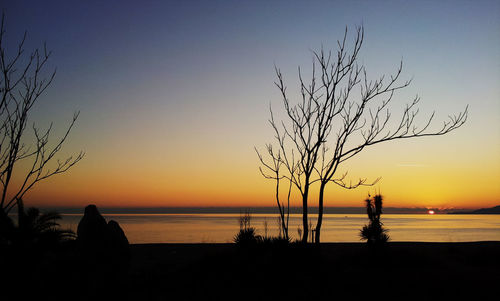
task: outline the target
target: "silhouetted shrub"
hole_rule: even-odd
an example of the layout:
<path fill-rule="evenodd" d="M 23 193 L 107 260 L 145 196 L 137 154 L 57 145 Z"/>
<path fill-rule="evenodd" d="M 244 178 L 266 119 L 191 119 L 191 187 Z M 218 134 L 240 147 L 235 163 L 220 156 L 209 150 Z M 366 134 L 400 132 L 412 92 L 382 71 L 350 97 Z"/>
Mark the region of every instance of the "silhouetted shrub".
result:
<path fill-rule="evenodd" d="M 256 232 L 255 228 L 251 227 L 250 227 L 246 229 L 241 229 L 238 233 L 234 238 L 234 242 L 239 245 L 245 246 L 250 245 L 254 245 L 260 242 L 262 242 L 262 237 L 256 234 Z"/>
<path fill-rule="evenodd" d="M 291 242 L 292 241 L 288 238 L 281 236 L 277 236 L 279 237 L 273 237 L 272 240 L 272 244 L 275 246 L 286 246 L 290 244 Z"/>
<path fill-rule="evenodd" d="M 20 220 L 19 228 L 22 239 L 27 239 L 34 243 L 55 244 L 65 240 L 71 240 L 75 238 L 75 235 L 73 231 L 65 229 L 60 229 L 60 225 L 57 221 L 62 218 L 58 212 L 54 211 L 43 213 L 41 213 L 39 209 L 33 207 L 28 209 L 24 215 Z"/>
<path fill-rule="evenodd" d="M 360 235 L 362 238 L 362 240 L 367 240 L 368 244 L 372 243 L 376 244 L 377 243 L 384 243 L 389 241 L 390 239 L 389 235 L 386 233 L 388 230 L 383 228 L 382 225 L 374 223 L 370 223 L 369 225 L 365 225 L 362 229 Z"/>
<path fill-rule="evenodd" d="M 260 242 L 263 244 L 269 245 L 273 243 L 273 237 L 271 236 L 267 236 L 267 235 L 265 236 L 261 236 Z"/>
<path fill-rule="evenodd" d="M 22 200 L 18 200 L 18 222 L 16 226 L 10 217 L 4 214 L 0 217 L 1 229 L 1 236 L 0 240 L 3 245 L 12 245 L 17 247 L 30 248 L 34 247 L 51 248 L 66 240 L 72 240 L 76 238 L 74 232 L 68 229 L 61 229 L 58 222 L 62 217 L 57 211 L 42 212 L 37 208 L 32 207 L 25 210 L 23 204 Z"/>
<path fill-rule="evenodd" d="M 297 240 L 301 241 L 302 239 L 302 233 L 303 231 L 301 227 L 299 225 L 297 229 L 298 236 Z"/>
<path fill-rule="evenodd" d="M 366 240 L 368 244 L 373 245 L 377 245 L 385 243 L 389 241 L 390 239 L 389 235 L 387 234 L 388 230 L 383 228 L 383 223 L 379 220 L 382 213 L 382 195 L 374 195 L 373 200 L 369 198 L 365 200 L 366 204 L 367 214 L 370 221 L 368 225 L 366 225 L 360 230 L 360 234 L 361 240 Z"/>
<path fill-rule="evenodd" d="M 248 211 L 243 214 L 240 214 L 239 221 L 240 229 L 236 236 L 234 237 L 234 241 L 237 245 L 244 246 L 254 245 L 258 243 L 258 242 L 262 242 L 262 237 L 256 234 L 256 229 L 251 226 L 251 216 Z"/>
<path fill-rule="evenodd" d="M 248 211 L 241 215 L 240 216 L 240 229 L 239 233 L 235 236 L 235 242 L 240 245 L 253 245 L 258 243 L 262 243 L 264 239 L 263 237 L 257 234 L 257 230 L 253 227 L 251 227 L 251 221 L 252 217 Z"/>
<path fill-rule="evenodd" d="M 251 226 L 251 216 L 249 212 L 245 212 L 244 214 L 240 214 L 239 221 L 240 229 L 233 239 L 237 245 L 246 247 L 251 246 L 255 246 L 257 245 L 270 247 L 281 246 L 285 246 L 290 244 L 290 239 L 283 236 L 281 234 L 276 237 L 268 235 L 262 236 L 257 234 L 257 232 L 255 228 Z M 265 221 L 264 225 L 265 233 L 267 233 L 267 224 Z"/>

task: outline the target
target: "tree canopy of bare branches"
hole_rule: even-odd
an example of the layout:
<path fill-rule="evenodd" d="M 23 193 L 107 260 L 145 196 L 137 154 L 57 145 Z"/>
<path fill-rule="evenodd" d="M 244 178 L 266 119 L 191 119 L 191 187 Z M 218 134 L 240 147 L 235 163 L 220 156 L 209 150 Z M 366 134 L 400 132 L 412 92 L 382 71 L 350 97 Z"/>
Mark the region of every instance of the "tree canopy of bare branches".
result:
<path fill-rule="evenodd" d="M 283 75 L 279 69 L 275 68 L 277 79 L 275 83 L 281 94 L 285 116 L 285 120 L 278 122 L 274 119 L 272 109 L 269 121 L 275 135 L 275 146 L 267 145 L 267 154 L 273 164 L 269 164 L 258 151 L 259 159 L 265 170 L 264 177 L 275 180 L 288 179 L 302 195 L 303 223 L 303 243 L 308 241 L 308 202 L 311 185 L 319 182 L 318 213 L 314 242 L 319 243 L 322 223 L 325 188 L 329 182 L 347 189 L 353 189 L 365 185 L 372 185 L 379 180 L 368 182 L 366 178 L 354 182 L 347 182 L 345 173 L 338 175 L 339 166 L 363 151 L 366 147 L 394 140 L 419 137 L 444 135 L 462 126 L 467 120 L 468 108 L 456 115 L 452 115 L 438 127 L 431 129 L 434 113 L 427 117 L 421 125 L 417 124 L 419 96 L 415 97 L 406 104 L 400 116 L 393 116 L 388 105 L 394 102 L 398 91 L 409 86 L 411 81 L 399 82 L 403 67 L 402 61 L 393 75 L 380 77 L 374 80 L 368 79 L 365 67 L 359 63 L 359 53 L 363 44 L 364 32 L 363 27 L 358 27 L 351 48 L 347 42 L 348 31 L 346 27 L 343 39 L 337 41 L 336 52 L 322 50 L 313 52 L 312 75 L 309 81 L 305 81 L 299 68 L 298 76 L 301 95 L 298 103 L 292 103 L 288 95 Z"/>
<path fill-rule="evenodd" d="M 1 210 L 0 214 L 6 214 L 22 201 L 23 196 L 39 182 L 54 175 L 66 172 L 84 157 L 84 152 L 62 159 L 58 159 L 57 155 L 66 141 L 79 115 L 79 111 L 75 113 L 68 127 L 62 136 L 55 139 L 51 136 L 53 129 L 52 123 L 46 130 L 41 129 L 34 123 L 30 125 L 29 117 L 40 97 L 51 84 L 57 71 L 45 72 L 51 53 L 44 44 L 43 49 L 36 49 L 32 52 L 27 54 L 24 47 L 27 36 L 26 32 L 14 51 L 7 49 L 5 39 L 5 16 L 2 17 L 0 33 L 0 155 Z M 34 142 L 27 141 L 27 130 L 30 126 L 33 132 Z M 19 183 L 13 183 L 14 174 L 21 179 Z"/>

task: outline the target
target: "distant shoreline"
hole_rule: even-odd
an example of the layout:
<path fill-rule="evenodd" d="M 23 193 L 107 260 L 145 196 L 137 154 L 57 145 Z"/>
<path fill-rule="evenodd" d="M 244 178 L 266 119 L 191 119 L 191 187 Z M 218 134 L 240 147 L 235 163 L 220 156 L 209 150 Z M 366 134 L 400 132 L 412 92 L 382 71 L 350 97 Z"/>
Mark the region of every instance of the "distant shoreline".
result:
<path fill-rule="evenodd" d="M 278 214 L 277 207 L 122 207 L 99 207 L 99 211 L 103 214 L 237 214 L 247 212 L 254 214 Z M 433 210 L 437 214 L 474 214 L 474 210 L 457 209 L 440 210 L 436 208 L 408 208 L 388 207 L 384 209 L 384 214 L 428 214 L 428 210 Z M 366 214 L 366 209 L 363 207 L 325 207 L 324 214 Z M 41 209 L 45 211 L 51 210 L 55 210 L 63 214 L 83 214 L 83 208 L 67 207 L 42 207 Z M 289 209 L 291 214 L 302 214 L 302 207 L 293 207 Z M 309 207 L 309 214 L 317 214 L 318 210 L 317 207 Z M 477 214 L 485 214 L 481 212 Z"/>

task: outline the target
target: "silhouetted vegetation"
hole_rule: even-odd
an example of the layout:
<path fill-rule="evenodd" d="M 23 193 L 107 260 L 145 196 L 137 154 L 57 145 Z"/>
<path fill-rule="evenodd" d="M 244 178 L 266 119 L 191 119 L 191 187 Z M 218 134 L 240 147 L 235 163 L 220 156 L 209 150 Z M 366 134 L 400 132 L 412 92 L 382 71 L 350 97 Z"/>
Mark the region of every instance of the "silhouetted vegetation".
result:
<path fill-rule="evenodd" d="M 31 289 L 30 278 L 35 278 L 31 285 L 42 281 L 43 275 L 54 268 L 49 263 L 49 258 L 56 256 L 62 249 L 73 246 L 74 235 L 73 231 L 61 229 L 58 221 L 62 218 L 56 211 L 42 212 L 36 208 L 24 208 L 23 197 L 40 182 L 53 176 L 67 171 L 85 157 L 83 152 L 64 158 L 57 158 L 79 116 L 79 112 L 75 113 L 61 137 L 53 137 L 54 126 L 50 124 L 47 129 L 42 129 L 31 119 L 39 101 L 54 79 L 56 72 L 47 70 L 51 52 L 45 46 L 28 51 L 25 49 L 27 33 L 22 36 L 18 44 L 8 50 L 5 24 L 6 18 L 2 15 L 0 30 L 0 188 L 0 264 L 1 276 L 5 276 L 9 281 L 0 280 L 7 289 L 1 291 L 4 300 L 24 299 Z M 17 224 L 13 219 L 13 211 L 17 206 Z M 50 279 L 56 282 L 65 275 L 57 275 L 57 280 Z M 16 298 L 11 298 L 7 293 L 14 293 Z M 35 279 L 38 272 L 40 279 Z M 42 291 L 40 286 L 36 292 Z"/>
<path fill-rule="evenodd" d="M 1 221 L 9 226 L 1 228 L 12 230 L 7 233 L 3 232 L 1 237 L 0 254 L 0 276 L 8 276 L 6 283 L 9 289 L 4 300 L 39 299 L 44 300 L 53 295 L 57 295 L 64 296 L 61 300 L 67 299 L 76 300 L 99 300 L 103 298 L 102 294 L 108 294 L 110 299 L 121 292 L 130 264 L 130 253 L 129 244 L 125 234 L 117 222 L 112 220 L 107 223 L 94 205 L 86 208 L 84 217 L 78 228 L 80 236 L 76 237 L 72 231 L 61 229 L 59 223 L 61 215 L 54 211 L 42 212 L 36 208 L 23 209 L 22 202 L 19 202 L 18 210 L 20 215 L 18 226 L 9 216 Z"/>
<path fill-rule="evenodd" d="M 265 235 L 263 236 L 257 234 L 257 229 L 251 226 L 251 222 L 252 218 L 250 213 L 248 211 L 243 214 L 240 214 L 239 221 L 240 230 L 235 236 L 233 240 L 235 243 L 237 245 L 244 248 L 253 247 L 257 245 L 268 246 L 287 246 L 290 242 L 290 238 L 286 236 L 285 237 L 280 229 L 278 236 L 269 235 L 267 228 L 267 220 L 264 221 L 264 229 Z M 281 221 L 278 219 L 278 226 L 282 225 Z"/>
<path fill-rule="evenodd" d="M 75 233 L 69 229 L 61 229 L 58 221 L 63 217 L 56 211 L 51 211 L 43 213 L 37 208 L 32 207 L 27 209 L 25 213 L 24 212 L 19 220 L 19 223 L 17 237 L 19 239 L 18 243 L 27 245 L 40 244 L 49 246 L 53 246 L 68 240 L 74 240 L 76 237 Z"/>
<path fill-rule="evenodd" d="M 243 246 L 251 246 L 256 244 L 262 241 L 262 237 L 256 233 L 256 229 L 251 226 L 251 216 L 248 211 L 243 214 L 240 214 L 239 221 L 240 230 L 234 238 L 234 242 L 238 245 Z"/>
<path fill-rule="evenodd" d="M 388 230 L 383 227 L 383 224 L 380 219 L 382 212 L 383 202 L 382 195 L 378 194 L 373 197 L 373 199 L 369 197 L 365 200 L 367 213 L 369 220 L 369 224 L 364 226 L 360 231 L 360 235 L 362 240 L 366 240 L 368 244 L 373 245 L 379 245 L 388 242 L 390 238 L 388 234 L 387 235 Z"/>
<path fill-rule="evenodd" d="M 51 135 L 53 128 L 51 124 L 47 129 L 43 130 L 29 120 L 37 101 L 50 85 L 55 76 L 55 70 L 47 73 L 46 69 L 51 53 L 44 44 L 43 49 L 35 49 L 27 56 L 24 47 L 27 36 L 26 32 L 15 49 L 6 49 L 5 26 L 5 18 L 3 14 L 0 29 L 0 181 L 1 185 L 0 208 L 4 217 L 17 205 L 18 206 L 24 195 L 38 183 L 54 175 L 64 173 L 81 160 L 85 156 L 83 152 L 65 159 L 57 159 L 56 155 L 60 152 L 79 115 L 79 111 L 75 113 L 67 129 L 59 139 L 54 139 Z M 33 134 L 31 138 L 25 129 L 32 123 Z M 20 179 L 17 186 L 11 180 L 15 177 Z M 29 139 L 34 139 L 30 143 Z M 23 160 L 23 165 L 19 164 Z"/>
<path fill-rule="evenodd" d="M 402 61 L 393 75 L 380 77 L 374 80 L 368 79 L 366 69 L 358 56 L 364 39 L 364 28 L 358 27 L 352 47 L 347 44 L 347 27 L 342 40 L 337 41 L 338 48 L 335 53 L 321 49 L 313 52 L 312 75 L 310 81 L 306 82 L 299 67 L 299 83 L 300 93 L 299 100 L 295 104 L 288 94 L 283 75 L 279 68 L 275 69 L 277 79 L 275 83 L 280 92 L 286 117 L 283 121 L 275 120 L 271 108 L 269 121 L 278 145 L 266 144 L 267 154 L 271 161 L 267 162 L 257 151 L 262 166 L 270 173 L 261 172 L 266 178 L 275 180 L 277 205 L 282 216 L 282 206 L 279 199 L 279 181 L 286 178 L 300 193 L 302 200 L 302 242 L 320 242 L 326 184 L 333 183 L 343 188 L 353 189 L 363 185 L 373 185 L 377 180 L 370 182 L 362 178 L 354 182 L 346 180 L 347 173 L 337 175 L 343 163 L 363 151 L 366 147 L 389 141 L 410 138 L 444 135 L 462 126 L 467 120 L 468 108 L 456 115 L 450 115 L 449 120 L 435 130 L 429 128 L 434 116 L 434 112 L 419 126 L 417 121 L 419 97 L 412 98 L 403 108 L 401 116 L 391 114 L 389 105 L 398 91 L 409 86 L 411 81 L 399 82 L 403 67 Z M 308 210 L 311 185 L 319 181 L 318 218 L 315 228 L 309 227 Z M 309 232 L 315 230 L 315 238 L 309 240 Z"/>
<path fill-rule="evenodd" d="M 241 229 L 235 237 L 234 242 L 239 245 L 245 246 L 249 245 L 253 245 L 257 243 L 258 242 L 262 241 L 262 237 L 256 234 L 256 232 L 255 228 L 249 227 L 251 228 Z"/>
<path fill-rule="evenodd" d="M 23 204 L 22 199 L 18 203 L 18 224 L 15 223 L 10 216 L 4 215 L 1 220 L 2 228 L 0 239 L 0 243 L 6 246 L 11 246 L 17 248 L 33 248 L 33 247 L 45 249 L 54 247 L 65 241 L 74 240 L 76 237 L 74 232 L 68 229 L 61 229 L 58 222 L 62 217 L 57 211 L 42 212 L 37 208 L 32 207 L 25 210 Z"/>
<path fill-rule="evenodd" d="M 35 277 L 44 277 L 44 273 L 54 268 L 53 266 L 47 265 L 48 261 L 67 248 L 74 242 L 75 235 L 71 230 L 61 229 L 59 222 L 61 216 L 57 211 L 42 212 L 37 208 L 32 207 L 25 210 L 23 206 L 22 199 L 18 203 L 18 224 L 13 220 L 12 216 L 5 215 L 1 216 L 0 249 L 0 277 L 2 284 L 8 289 L 2 292 L 2 297 L 7 300 L 25 299 L 33 285 L 32 281 L 41 281 Z"/>
<path fill-rule="evenodd" d="M 271 174 L 267 174 L 260 166 L 259 168 L 260 172 L 265 178 L 275 180 L 276 182 L 275 194 L 276 202 L 278 208 L 279 214 L 279 237 L 284 237 L 289 242 L 289 228 L 290 206 L 290 201 L 292 186 L 292 181 L 290 177 L 288 180 L 288 190 L 286 208 L 284 203 L 280 199 L 280 185 L 281 181 L 286 177 L 280 174 L 280 169 L 283 165 L 283 161 L 281 157 L 281 150 L 278 150 L 278 154 L 275 154 L 272 145 L 268 144 L 266 146 L 268 153 L 272 159 L 273 162 L 269 164 L 265 162 L 262 156 L 256 148 L 255 149 L 261 163 L 267 170 Z"/>

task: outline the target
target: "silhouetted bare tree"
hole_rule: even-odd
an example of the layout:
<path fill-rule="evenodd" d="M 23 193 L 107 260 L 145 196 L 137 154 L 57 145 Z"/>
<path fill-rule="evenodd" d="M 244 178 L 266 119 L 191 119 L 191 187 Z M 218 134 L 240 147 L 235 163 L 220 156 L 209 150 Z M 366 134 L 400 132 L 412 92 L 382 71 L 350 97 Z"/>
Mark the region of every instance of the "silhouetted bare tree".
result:
<path fill-rule="evenodd" d="M 410 81 L 397 84 L 402 70 L 402 61 L 395 74 L 387 78 L 383 76 L 373 81 L 367 78 L 365 67 L 358 63 L 358 55 L 363 43 L 364 33 L 363 27 L 358 27 L 353 45 L 349 51 L 346 43 L 347 37 L 347 27 L 342 40 L 337 41 L 338 48 L 335 55 L 322 49 L 313 53 L 312 78 L 306 85 L 299 67 L 299 82 L 301 93 L 301 100 L 293 106 L 287 95 L 283 77 L 280 71 L 276 68 L 277 80 L 276 84 L 281 93 L 288 122 L 275 123 L 272 113 L 270 121 L 280 150 L 279 154 L 268 152 L 274 160 L 279 160 L 286 167 L 286 173 L 276 176 L 290 179 L 302 195 L 303 217 L 303 241 L 307 242 L 308 231 L 307 222 L 308 195 L 312 184 L 319 181 L 318 217 L 315 232 L 315 243 L 320 242 L 325 190 L 327 184 L 332 182 L 343 188 L 352 189 L 364 185 L 373 185 L 377 180 L 368 183 L 366 179 L 360 179 L 354 183 L 346 181 L 346 174 L 336 177 L 339 166 L 344 162 L 353 157 L 369 146 L 397 139 L 444 135 L 462 126 L 467 118 L 467 107 L 459 115 L 454 115 L 439 128 L 435 130 L 428 130 L 435 114 L 433 112 L 420 127 L 416 125 L 415 118 L 418 114 L 419 96 L 415 97 L 403 110 L 402 114 L 394 121 L 388 107 L 397 91 L 410 85 Z M 359 92 L 359 97 L 354 97 L 354 91 Z M 316 70 L 319 65 L 319 75 Z"/>
<path fill-rule="evenodd" d="M 57 71 L 46 73 L 45 69 L 51 54 L 44 45 L 43 49 L 36 49 L 28 55 L 25 54 L 24 44 L 27 36 L 26 32 L 18 45 L 17 49 L 11 50 L 6 49 L 5 42 L 5 16 L 3 16 L 0 31 L 0 169 L 1 196 L 0 203 L 1 207 L 0 214 L 4 216 L 22 201 L 23 196 L 37 183 L 54 175 L 63 173 L 80 161 L 85 156 L 83 152 L 62 160 L 56 158 L 57 153 L 61 150 L 80 113 L 76 112 L 63 136 L 55 140 L 51 137 L 52 123 L 46 130 L 42 130 L 34 124 L 32 125 L 34 141 L 29 143 L 26 133 L 30 115 L 38 99 L 50 85 Z M 13 183 L 14 173 L 19 183 Z"/>
<path fill-rule="evenodd" d="M 295 106 L 291 105 L 289 100 L 286 95 L 286 89 L 281 72 L 276 68 L 276 73 L 279 80 L 275 83 L 280 90 L 283 97 L 283 102 L 286 113 L 290 122 L 287 127 L 282 121 L 282 131 L 274 119 L 272 111 L 269 122 L 273 129 L 275 134 L 275 138 L 278 142 L 278 151 L 273 151 L 272 145 L 267 145 L 268 154 L 272 159 L 274 166 L 267 165 L 260 154 L 258 153 L 259 158 L 262 164 L 274 174 L 272 178 L 263 173 L 265 177 L 275 179 L 279 185 L 279 179 L 286 177 L 300 192 L 302 199 L 303 226 L 302 241 L 307 242 L 309 232 L 308 221 L 308 200 L 310 187 L 315 165 L 316 165 L 320 148 L 327 133 L 324 130 L 324 122 L 328 121 L 320 116 L 322 111 L 327 109 L 325 105 L 310 97 L 307 92 L 310 89 L 315 89 L 315 82 L 312 83 L 312 87 L 306 87 L 301 80 L 302 101 Z M 287 170 L 281 174 L 278 167 L 283 167 Z M 278 199 L 278 190 L 276 193 Z"/>
<path fill-rule="evenodd" d="M 280 181 L 286 178 L 280 173 L 280 169 L 283 165 L 283 162 L 281 158 L 281 149 L 276 153 L 271 144 L 267 144 L 266 147 L 268 153 L 271 159 L 272 163 L 267 163 L 257 149 L 256 147 L 255 149 L 262 165 L 267 171 L 267 172 L 261 167 L 259 167 L 260 172 L 265 178 L 274 180 L 276 181 L 275 196 L 277 205 L 279 212 L 279 216 L 280 230 L 279 237 L 282 237 L 289 241 L 289 226 L 290 204 L 291 190 L 292 186 L 292 182 L 289 177 L 288 186 L 287 201 L 286 206 L 280 199 Z"/>

